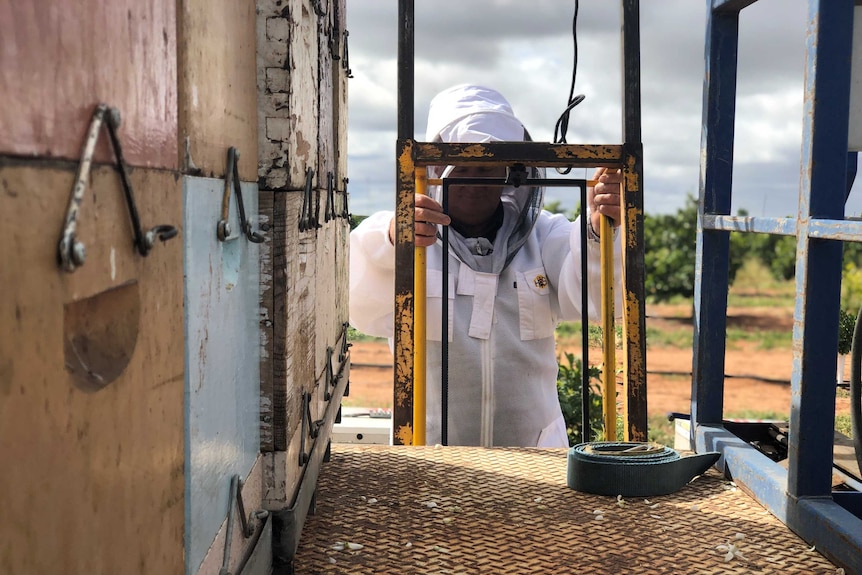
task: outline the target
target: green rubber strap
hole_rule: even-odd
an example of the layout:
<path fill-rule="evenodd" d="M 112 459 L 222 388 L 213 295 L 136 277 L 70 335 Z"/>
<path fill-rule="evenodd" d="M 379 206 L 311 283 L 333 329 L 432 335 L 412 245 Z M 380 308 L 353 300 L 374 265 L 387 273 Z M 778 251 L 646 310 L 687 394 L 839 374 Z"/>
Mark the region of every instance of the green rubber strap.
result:
<path fill-rule="evenodd" d="M 719 459 L 721 453 L 711 452 L 681 458 L 675 450 L 663 446 L 630 442 L 595 442 L 576 445 L 568 451 L 567 485 L 572 489 L 592 494 L 629 497 L 645 497 L 670 494 L 679 490 L 695 477 L 704 473 Z"/>

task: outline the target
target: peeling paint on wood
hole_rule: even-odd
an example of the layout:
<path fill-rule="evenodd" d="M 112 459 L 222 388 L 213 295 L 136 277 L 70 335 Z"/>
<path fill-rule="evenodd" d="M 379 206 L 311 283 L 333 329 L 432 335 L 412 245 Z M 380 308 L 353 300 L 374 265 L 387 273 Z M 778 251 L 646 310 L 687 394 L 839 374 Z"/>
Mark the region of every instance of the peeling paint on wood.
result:
<path fill-rule="evenodd" d="M 71 3 L 56 1 L 38 3 L 2 1 L 0 28 L 3 47 L 0 51 L 0 85 L 19 88 L 4 91 L 4 101 L 0 113 L 3 136 L 0 153 L 24 156 L 80 159 L 82 139 L 97 104 L 101 101 L 119 109 L 122 115 L 121 135 L 125 158 L 129 165 L 176 169 L 178 160 L 177 129 L 176 1 L 140 2 L 136 0 L 84 0 Z M 101 163 L 114 161 L 108 144 L 105 140 L 97 147 L 95 161 Z"/>

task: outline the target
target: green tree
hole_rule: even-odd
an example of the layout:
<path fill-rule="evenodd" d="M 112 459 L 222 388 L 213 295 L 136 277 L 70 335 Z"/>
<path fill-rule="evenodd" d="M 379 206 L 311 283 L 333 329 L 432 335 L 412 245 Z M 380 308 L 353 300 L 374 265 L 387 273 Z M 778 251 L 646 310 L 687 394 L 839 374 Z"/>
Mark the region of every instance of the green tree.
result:
<path fill-rule="evenodd" d="M 584 441 L 582 414 L 582 360 L 571 353 L 565 352 L 566 364 L 558 359 L 558 376 L 557 387 L 559 399 L 567 429 L 567 433 L 571 446 Z M 590 396 L 589 417 L 592 438 L 600 437 L 603 431 L 602 393 L 599 381 L 600 372 L 597 367 L 591 367 L 589 375 L 591 392 Z"/>
<path fill-rule="evenodd" d="M 688 195 L 684 205 L 674 214 L 651 216 L 647 214 L 644 219 L 645 267 L 646 274 L 645 283 L 646 296 L 656 301 L 665 301 L 678 296 L 689 298 L 693 296 L 695 274 L 698 202 L 693 196 Z M 731 247 L 729 253 L 729 262 L 728 283 L 732 282 L 744 260 L 743 254 L 744 250 L 737 239 L 735 244 L 732 237 L 736 234 L 731 234 Z"/>

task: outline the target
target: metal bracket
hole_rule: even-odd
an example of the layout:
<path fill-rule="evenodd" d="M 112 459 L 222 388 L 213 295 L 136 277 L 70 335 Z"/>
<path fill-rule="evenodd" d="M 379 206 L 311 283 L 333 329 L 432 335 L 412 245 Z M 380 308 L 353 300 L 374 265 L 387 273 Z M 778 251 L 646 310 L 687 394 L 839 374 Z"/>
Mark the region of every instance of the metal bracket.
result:
<path fill-rule="evenodd" d="M 139 254 L 146 257 L 155 244 L 156 239 L 164 242 L 178 235 L 177 227 L 169 225 L 158 225 L 143 233 L 127 168 L 123 155 L 117 131 L 121 123 L 121 116 L 119 110 L 102 103 L 97 106 L 92 118 L 75 182 L 70 199 L 64 223 L 62 236 L 59 245 L 59 261 L 61 268 L 68 272 L 72 272 L 84 264 L 86 257 L 85 245 L 76 238 L 77 219 L 84 197 L 100 128 L 107 114 L 106 123 L 125 197 L 133 229 L 133 240 Z"/>
<path fill-rule="evenodd" d="M 339 356 L 339 363 L 341 363 L 346 359 L 349 347 L 353 346 L 348 341 L 347 332 L 349 325 L 348 321 L 342 324 L 341 349 Z"/>
<path fill-rule="evenodd" d="M 225 176 L 225 187 L 222 202 L 221 218 L 217 224 L 217 237 L 221 242 L 236 240 L 240 235 L 231 235 L 231 227 L 229 221 L 231 195 L 234 188 L 237 201 L 241 230 L 251 243 L 263 243 L 265 240 L 264 236 L 257 232 L 253 232 L 251 222 L 246 216 L 245 208 L 242 193 L 238 167 L 239 151 L 233 147 L 228 148 L 227 165 Z"/>
<path fill-rule="evenodd" d="M 312 195 L 315 191 L 313 187 L 314 168 L 308 167 L 306 171 L 306 178 L 300 217 L 299 230 L 302 232 L 321 227 L 318 220 L 319 210 L 319 194 L 316 198 L 317 209 L 312 206 Z"/>
<path fill-rule="evenodd" d="M 350 68 L 349 64 L 349 60 L 348 41 L 349 31 L 345 29 L 343 32 L 343 43 L 342 41 L 343 48 L 342 63 L 342 67 L 346 72 L 347 78 L 353 78 L 352 70 Z"/>
<path fill-rule="evenodd" d="M 336 219 L 338 216 L 335 210 L 335 191 L 334 184 L 335 176 L 333 172 L 329 171 L 327 174 L 327 189 L 326 204 L 324 212 L 324 221 L 327 222 Z"/>
<path fill-rule="evenodd" d="M 325 378 L 324 385 L 325 385 L 324 392 L 324 400 L 329 401 L 332 396 L 330 392 L 330 387 L 335 388 L 336 379 L 332 367 L 332 359 L 334 351 L 333 347 L 327 347 L 326 352 L 326 362 L 324 378 Z"/>
<path fill-rule="evenodd" d="M 242 497 L 242 490 L 244 482 L 239 475 L 234 475 L 231 479 L 227 517 L 227 523 L 222 567 L 220 568 L 219 575 L 230 575 L 229 567 L 230 559 L 234 517 L 234 501 L 236 504 L 237 512 L 240 518 L 243 538 L 247 539 L 253 535 L 255 531 L 255 525 L 252 523 L 253 519 L 263 520 L 268 516 L 268 512 L 264 510 L 257 511 L 249 517 L 246 515 L 244 503 Z"/>
<path fill-rule="evenodd" d="M 301 441 L 299 460 L 299 465 L 303 466 L 309 461 L 310 455 L 310 450 L 306 453 L 306 437 L 309 436 L 313 439 L 317 438 L 320 428 L 323 423 L 323 420 L 312 421 L 310 403 L 311 405 L 312 394 L 309 392 L 303 392 L 302 400 L 303 402 L 302 408 Z"/>
<path fill-rule="evenodd" d="M 507 167 L 506 174 L 506 185 L 512 186 L 516 188 L 520 187 L 528 178 L 528 173 L 526 168 L 523 164 L 517 163 L 511 167 Z"/>
<path fill-rule="evenodd" d="M 349 178 L 345 177 L 342 179 L 343 185 L 343 189 L 341 192 L 343 195 L 343 200 L 342 209 L 340 217 L 347 219 L 351 217 L 348 206 L 348 188 Z"/>

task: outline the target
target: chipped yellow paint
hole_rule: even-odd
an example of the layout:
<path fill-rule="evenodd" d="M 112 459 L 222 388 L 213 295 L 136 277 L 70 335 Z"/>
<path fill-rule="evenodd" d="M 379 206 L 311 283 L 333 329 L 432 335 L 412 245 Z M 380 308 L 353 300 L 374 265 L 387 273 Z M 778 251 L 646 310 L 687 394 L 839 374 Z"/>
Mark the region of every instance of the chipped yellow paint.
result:
<path fill-rule="evenodd" d="M 481 144 L 473 144 L 465 147 L 462 152 L 461 156 L 467 158 L 486 157 L 491 158 L 493 157 L 493 153 L 489 151 L 485 145 Z"/>
<path fill-rule="evenodd" d="M 626 293 L 626 300 L 624 305 L 625 311 L 625 320 L 624 325 L 625 335 L 625 339 L 630 349 L 640 349 L 642 335 L 640 332 L 640 306 L 638 301 L 634 294 Z M 643 359 L 639 353 L 637 357 L 632 357 L 632 354 L 626 354 L 627 366 L 626 373 L 630 375 L 634 375 L 639 382 L 643 381 L 644 371 Z"/>
<path fill-rule="evenodd" d="M 621 152 L 619 146 L 580 145 L 563 145 L 551 147 L 553 152 L 559 159 L 587 159 L 606 160 L 611 161 L 620 159 Z"/>
<path fill-rule="evenodd" d="M 626 247 L 633 250 L 637 248 L 636 228 L 638 219 L 642 215 L 642 211 L 635 207 L 629 207 L 626 211 L 626 218 L 625 220 L 627 228 L 627 233 L 625 234 L 626 242 Z"/>
<path fill-rule="evenodd" d="M 395 295 L 395 306 L 397 321 L 396 325 L 399 331 L 399 344 L 395 351 L 395 381 L 394 400 L 396 405 L 400 407 L 408 407 L 411 403 L 413 392 L 413 357 L 414 351 L 412 334 L 413 324 L 412 320 L 413 302 L 412 294 L 404 294 L 400 293 Z"/>
<path fill-rule="evenodd" d="M 401 426 L 394 430 L 394 443 L 397 445 L 413 445 L 413 434 L 411 426 L 409 424 Z"/>
<path fill-rule="evenodd" d="M 414 180 L 413 146 L 412 141 L 406 142 L 398 159 L 399 172 L 398 191 L 399 199 L 402 194 L 412 195 Z M 398 201 L 396 208 L 396 244 L 413 243 L 413 237 L 414 229 L 412 223 L 414 206 L 411 198 L 407 198 L 408 202 Z"/>

